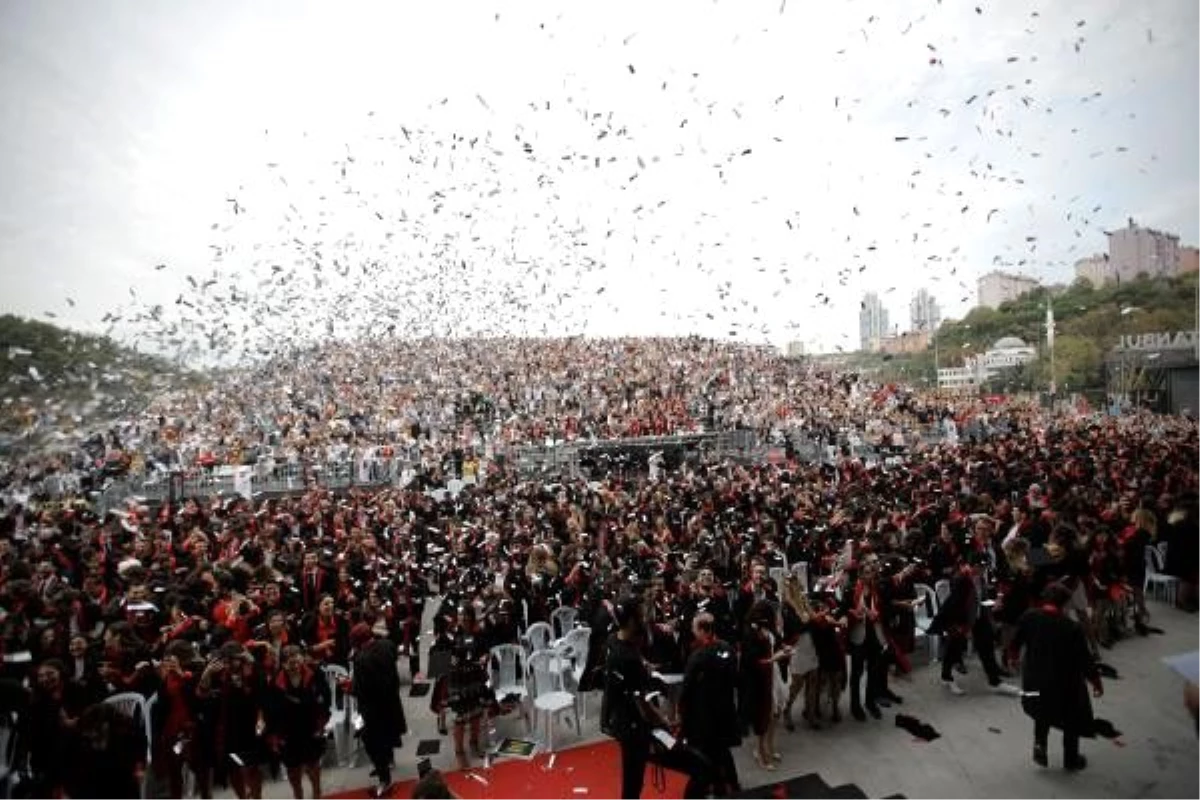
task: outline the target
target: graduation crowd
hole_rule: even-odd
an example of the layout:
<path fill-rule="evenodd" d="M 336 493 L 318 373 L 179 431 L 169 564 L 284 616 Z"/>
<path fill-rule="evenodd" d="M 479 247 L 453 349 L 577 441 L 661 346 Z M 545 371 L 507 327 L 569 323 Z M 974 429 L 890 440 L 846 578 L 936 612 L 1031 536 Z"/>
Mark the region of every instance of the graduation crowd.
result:
<path fill-rule="evenodd" d="M 866 462 L 842 450 L 823 463 L 740 463 L 697 456 L 665 469 L 531 480 L 493 461 L 454 497 L 422 491 L 446 480 L 436 469 L 421 485 L 335 493 L 314 482 L 290 497 L 194 497 L 155 508 L 134 500 L 118 513 L 98 514 L 85 501 L 7 493 L 0 528 L 0 643 L 5 720 L 15 720 L 15 767 L 29 796 L 210 795 L 226 784 L 240 797 L 261 797 L 263 774 L 286 773 L 296 797 L 318 794 L 332 694 L 352 692 L 364 713 L 362 741 L 382 790 L 391 782 L 391 750 L 408 731 L 399 697 L 402 675 L 420 680 L 438 652 L 450 657 L 428 700 L 462 767 L 484 757 L 488 716 L 512 710 L 488 685 L 488 652 L 567 606 L 591 633 L 579 690 L 606 689 L 605 657 L 633 597 L 642 619 L 633 647 L 659 675 L 684 674 L 694 647 L 724 641 L 735 655 L 733 725 L 711 719 L 686 738 L 728 748 L 746 736 L 762 769 L 775 770 L 778 729 L 869 723 L 903 701 L 890 678 L 936 652 L 947 696 L 964 693 L 956 677 L 972 649 L 993 687 L 1011 678 L 1027 611 L 1056 603 L 1081 633 L 1080 676 L 1097 680 L 1105 647 L 1149 629 L 1143 589 L 1149 546 L 1166 543 L 1164 569 L 1179 579 L 1178 603 L 1195 610 L 1197 574 L 1197 429 L 1186 420 L 1138 414 L 1115 417 L 1051 413 L 1032 406 L 941 398 L 827 371 L 754 350 L 692 340 L 512 343 L 485 354 L 468 341 L 430 346 L 409 364 L 393 343 L 360 357 L 334 345 L 212 390 L 167 396 L 111 437 L 147 456 L 164 441 L 191 455 L 267 443 L 294 450 L 410 438 L 435 453 L 562 434 L 605 436 L 735 425 L 829 436 L 849 428 L 903 456 Z M 1086 737 L 1091 717 L 1087 697 L 1052 702 L 1048 691 L 1033 712 L 1037 721 Z M 123 693 L 150 698 L 150 737 L 104 698 Z M 917 444 L 913 430 L 948 417 L 959 431 L 989 429 L 934 445 Z M 329 667 L 354 667 L 340 683 L 324 680 Z M 678 709 L 687 729 L 689 685 Z M 1082 768 L 1078 750 L 1067 753 L 1068 767 Z"/>
<path fill-rule="evenodd" d="M 69 447 L 51 440 L 46 450 L 0 464 L 0 491 L 32 493 L 49 476 L 84 490 L 101 488 L 106 478 L 127 474 L 142 476 L 176 470 L 195 472 L 221 465 L 255 465 L 268 470 L 366 458 L 401 459 L 434 474 L 450 472 L 450 462 L 475 462 L 525 444 L 596 441 L 741 428 L 777 436 L 790 432 L 828 442 L 848 436 L 871 442 L 911 442 L 921 429 L 937 422 L 938 409 L 912 394 L 864 415 L 855 396 L 833 385 L 847 378 L 778 356 L 773 350 L 697 339 L 576 339 L 437 340 L 337 343 L 280 356 L 252 369 L 224 372 L 205 383 L 158 394 L 139 415 L 118 421 Z M 957 403 L 955 413 L 986 422 L 988 416 L 980 401 Z"/>

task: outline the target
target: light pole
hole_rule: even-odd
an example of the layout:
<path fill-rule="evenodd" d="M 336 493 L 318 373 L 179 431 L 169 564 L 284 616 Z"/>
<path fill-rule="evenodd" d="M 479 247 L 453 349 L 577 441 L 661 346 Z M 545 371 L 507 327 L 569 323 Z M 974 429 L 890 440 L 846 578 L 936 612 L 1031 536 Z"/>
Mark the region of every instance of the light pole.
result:
<path fill-rule="evenodd" d="M 1123 409 L 1130 401 L 1131 389 L 1138 380 L 1136 365 L 1133 364 L 1129 348 L 1121 347 L 1121 394 L 1120 401 Z M 1141 310 L 1136 306 L 1128 306 L 1120 309 L 1120 314 L 1124 319 Z M 1119 328 L 1120 332 L 1128 332 L 1129 326 L 1123 321 Z"/>
<path fill-rule="evenodd" d="M 1196 361 L 1200 361 L 1200 281 L 1195 281 L 1192 285 L 1192 356 Z"/>
<path fill-rule="evenodd" d="M 1049 387 L 1050 397 L 1052 408 L 1056 394 L 1056 381 L 1055 358 L 1054 343 L 1055 325 L 1052 306 L 1052 301 L 1048 298 L 1047 303 L 1046 328 L 1046 336 L 1050 359 L 1050 376 Z"/>
<path fill-rule="evenodd" d="M 940 376 L 940 366 L 939 349 L 937 335 L 938 332 L 936 324 L 932 329 L 932 336 L 935 358 L 935 385 L 936 391 L 940 394 L 941 385 Z"/>

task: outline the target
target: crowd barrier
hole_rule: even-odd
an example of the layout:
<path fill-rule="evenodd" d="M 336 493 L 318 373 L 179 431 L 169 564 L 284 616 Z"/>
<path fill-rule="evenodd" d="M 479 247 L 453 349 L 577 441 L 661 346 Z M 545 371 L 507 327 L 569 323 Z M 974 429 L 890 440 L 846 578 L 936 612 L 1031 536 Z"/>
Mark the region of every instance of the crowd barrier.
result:
<path fill-rule="evenodd" d="M 914 440 L 921 446 L 934 446 L 948 440 L 941 425 L 930 425 L 907 433 L 903 446 L 881 447 L 864 441 L 854 433 L 840 433 L 832 439 L 801 429 L 789 430 L 786 442 L 780 435 L 768 436 L 750 428 L 660 436 L 601 440 L 578 440 L 496 448 L 493 458 L 498 464 L 515 467 L 522 477 L 552 474 L 579 478 L 583 472 L 583 462 L 608 452 L 640 453 L 645 457 L 657 451 L 681 451 L 751 463 L 780 458 L 785 452 L 801 463 L 831 463 L 843 455 L 874 462 L 908 453 Z M 370 458 L 357 461 L 337 460 L 318 463 L 284 463 L 268 466 L 194 468 L 180 472 L 157 471 L 147 476 L 126 475 L 108 481 L 93 503 L 101 511 L 118 508 L 133 496 L 155 503 L 178 498 L 241 494 L 287 494 L 301 492 L 313 484 L 336 490 L 354 487 L 378 487 L 402 483 L 416 468 L 415 454 L 405 453 L 393 458 Z M 72 476 L 51 476 L 32 489 L 57 498 L 77 493 L 78 481 Z M 967 425 L 957 438 L 987 438 L 1006 431 L 1006 424 L 992 425 Z"/>
<path fill-rule="evenodd" d="M 131 497 L 138 497 L 150 502 L 164 502 L 172 497 L 181 498 L 241 494 L 286 494 L 300 492 L 312 484 L 334 489 L 344 489 L 354 487 L 378 487 L 398 483 L 405 471 L 412 468 L 412 463 L 398 459 L 378 459 L 358 462 L 334 461 L 315 464 L 285 463 L 266 468 L 260 466 L 199 468 L 180 472 L 156 472 L 144 479 L 127 475 L 109 482 L 101 493 L 96 505 L 103 511 L 118 507 Z"/>

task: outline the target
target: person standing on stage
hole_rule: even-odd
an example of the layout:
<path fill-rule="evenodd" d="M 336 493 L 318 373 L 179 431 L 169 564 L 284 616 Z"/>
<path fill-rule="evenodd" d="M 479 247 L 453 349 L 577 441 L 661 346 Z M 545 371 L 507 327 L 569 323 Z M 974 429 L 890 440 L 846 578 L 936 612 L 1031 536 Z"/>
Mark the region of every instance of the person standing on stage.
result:
<path fill-rule="evenodd" d="M 1071 599 L 1071 590 L 1056 582 L 1046 589 L 1041 607 L 1031 608 L 1021 619 L 1009 651 L 1009 662 L 1014 665 L 1024 649 L 1022 669 L 1023 709 L 1035 721 L 1033 761 L 1044 768 L 1048 764 L 1047 741 L 1050 728 L 1057 728 L 1063 731 L 1064 768 L 1071 772 L 1083 770 L 1088 762 L 1078 749 L 1080 736 L 1090 733 L 1094 720 L 1087 687 L 1090 682 L 1093 696 L 1099 698 L 1104 694 L 1101 680 L 1081 624 L 1062 613 Z"/>

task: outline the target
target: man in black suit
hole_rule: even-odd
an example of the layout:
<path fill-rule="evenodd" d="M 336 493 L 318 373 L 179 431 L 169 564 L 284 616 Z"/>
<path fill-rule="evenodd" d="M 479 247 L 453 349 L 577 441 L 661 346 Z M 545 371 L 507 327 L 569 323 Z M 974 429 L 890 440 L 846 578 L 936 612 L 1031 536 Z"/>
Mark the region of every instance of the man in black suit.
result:
<path fill-rule="evenodd" d="M 739 718 L 736 703 L 738 688 L 737 655 L 731 646 L 717 637 L 715 617 L 710 613 L 700 612 L 692 620 L 692 631 L 695 645 L 685 668 L 680 703 L 681 726 L 684 739 L 707 759 L 713 771 L 713 791 L 718 796 L 733 796 L 741 790 L 731 748 L 741 745 Z"/>

